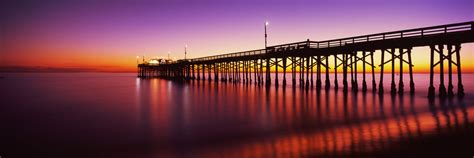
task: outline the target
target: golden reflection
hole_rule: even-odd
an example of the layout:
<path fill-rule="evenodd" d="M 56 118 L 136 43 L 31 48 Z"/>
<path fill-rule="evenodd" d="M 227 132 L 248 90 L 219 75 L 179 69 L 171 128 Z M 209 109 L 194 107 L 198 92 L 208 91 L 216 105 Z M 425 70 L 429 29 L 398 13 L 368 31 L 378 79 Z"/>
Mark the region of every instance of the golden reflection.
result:
<path fill-rule="evenodd" d="M 332 101 L 328 96 L 333 95 L 339 92 L 331 92 L 316 94 L 302 92 L 305 98 L 303 107 L 300 111 L 299 117 L 310 119 L 314 118 L 314 124 L 318 124 L 318 129 L 311 129 L 305 132 L 297 132 L 287 135 L 283 135 L 264 141 L 256 141 L 250 144 L 245 144 L 222 152 L 231 157 L 288 157 L 311 156 L 341 156 L 387 150 L 399 143 L 410 141 L 423 135 L 434 135 L 433 131 L 444 129 L 450 132 L 455 129 L 459 130 L 461 125 L 466 125 L 471 118 L 467 115 L 470 112 L 474 112 L 474 108 L 467 108 L 460 102 L 446 101 L 438 101 L 435 106 L 424 109 L 415 107 L 415 98 L 411 97 L 389 97 L 390 104 L 385 104 L 384 97 L 378 97 L 375 95 L 368 97 L 364 95 L 343 95 L 343 108 L 339 109 L 338 105 L 339 101 L 337 96 Z M 285 100 L 294 98 L 289 98 L 281 99 L 280 95 L 268 91 L 264 99 L 269 99 L 264 106 L 272 105 L 284 109 L 291 109 L 291 107 L 286 107 Z M 203 157 L 219 157 L 219 154 L 211 151 L 203 153 Z M 265 114 L 282 112 L 275 108 L 270 108 Z M 344 113 L 344 119 L 341 120 L 331 116 L 341 113 Z M 274 113 L 275 121 L 280 120 L 279 115 Z M 461 117 L 465 119 L 464 123 L 459 121 Z M 308 112 L 314 112 L 317 115 L 313 115 Z M 443 121 L 437 121 L 441 116 Z M 312 100 L 311 95 L 316 96 Z M 284 114 L 280 117 L 286 117 Z"/>
<path fill-rule="evenodd" d="M 152 131 L 153 141 L 160 143 L 163 138 L 192 146 L 194 142 L 198 142 L 200 148 L 194 154 L 199 157 L 261 157 L 340 156 L 347 156 L 373 152 L 390 150 L 404 143 L 428 136 L 465 130 L 471 118 L 468 114 L 474 110 L 465 105 L 464 101 L 456 99 L 446 100 L 429 100 L 423 97 L 382 95 L 367 93 L 348 93 L 332 90 L 325 91 L 307 90 L 296 88 L 285 88 L 277 89 L 273 87 L 267 88 L 256 85 L 244 85 L 229 83 L 219 83 L 203 81 L 190 81 L 185 84 L 162 80 L 142 80 L 140 89 L 142 97 L 148 97 L 148 100 L 142 98 L 141 104 L 149 103 L 150 107 L 143 105 L 142 114 L 149 119 L 148 123 Z M 207 144 L 208 139 L 215 140 L 217 145 Z"/>

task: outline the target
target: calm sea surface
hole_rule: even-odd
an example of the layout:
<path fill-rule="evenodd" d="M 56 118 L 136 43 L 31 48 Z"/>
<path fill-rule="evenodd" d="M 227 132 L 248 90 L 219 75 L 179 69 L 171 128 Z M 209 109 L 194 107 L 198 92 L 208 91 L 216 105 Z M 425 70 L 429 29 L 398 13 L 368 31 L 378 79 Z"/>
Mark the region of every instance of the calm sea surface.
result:
<path fill-rule="evenodd" d="M 343 93 L 342 89 L 325 91 L 323 74 L 323 90 L 292 88 L 291 83 L 285 88 L 281 86 L 267 88 L 249 84 L 218 83 L 205 81 L 181 82 L 158 79 L 138 79 L 134 73 L 8 73 L 0 82 L 0 154 L 1 158 L 20 157 L 263 157 L 457 157 L 474 157 L 473 125 L 474 117 L 474 74 L 464 74 L 463 79 L 466 95 L 465 99 L 428 100 L 427 93 L 429 75 L 425 74 L 415 74 L 416 94 L 392 97 L 389 93 L 390 79 L 386 75 L 385 86 L 385 94 L 380 96 L 371 92 L 371 78 L 368 79 L 369 93 L 355 92 Z M 408 75 L 405 79 L 405 92 L 409 90 Z"/>

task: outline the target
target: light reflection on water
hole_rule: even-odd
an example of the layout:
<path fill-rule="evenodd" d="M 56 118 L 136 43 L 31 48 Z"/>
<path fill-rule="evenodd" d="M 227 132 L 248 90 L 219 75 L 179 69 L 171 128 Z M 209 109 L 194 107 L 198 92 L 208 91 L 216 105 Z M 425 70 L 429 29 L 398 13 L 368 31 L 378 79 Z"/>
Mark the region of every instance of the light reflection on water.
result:
<path fill-rule="evenodd" d="M 469 120 L 474 116 L 468 116 L 474 109 L 470 107 L 471 103 L 466 104 L 464 99 L 430 100 L 424 95 L 426 91 L 418 90 L 417 95 L 393 96 L 387 93 L 381 96 L 375 93 L 345 93 L 341 90 L 307 90 L 290 86 L 277 88 L 273 86 L 269 88 L 258 86 L 254 84 L 245 84 L 219 83 L 204 81 L 189 81 L 187 82 L 176 82 L 172 89 L 166 93 L 174 98 L 181 98 L 187 102 L 184 104 L 180 99 L 170 100 L 162 100 L 151 104 L 156 105 L 171 105 L 178 110 L 158 111 L 153 115 L 160 115 L 168 113 L 172 115 L 177 115 L 172 121 L 174 125 L 180 125 L 179 130 L 170 131 L 166 137 L 172 137 L 186 144 L 190 149 L 199 148 L 197 155 L 216 157 L 229 154 L 238 157 L 267 157 L 308 156 L 346 156 L 355 153 L 366 153 L 389 150 L 395 144 L 408 141 L 414 141 L 419 137 L 449 132 L 453 129 L 468 129 Z M 204 142 L 214 142 L 214 138 L 218 140 L 217 145 L 210 143 L 208 147 L 200 145 Z M 153 88 L 163 88 L 156 84 Z M 150 82 L 162 79 L 149 79 Z M 174 127 L 162 127 L 167 130 Z M 228 143 L 230 147 L 221 146 Z"/>
<path fill-rule="evenodd" d="M 204 81 L 179 82 L 160 79 L 136 79 L 133 74 L 11 74 L 1 82 L 2 90 L 1 122 L 7 129 L 2 136 L 1 153 L 13 153 L 18 148 L 24 149 L 24 145 L 33 146 L 27 150 L 46 152 L 51 151 L 78 152 L 88 156 L 163 157 L 171 156 L 200 157 L 285 157 L 318 156 L 328 157 L 339 156 L 365 156 L 378 153 L 390 152 L 407 144 L 422 142 L 425 138 L 438 137 L 444 138 L 446 134 L 471 133 L 470 129 L 474 113 L 472 92 L 474 88 L 471 74 L 465 75 L 466 99 L 428 100 L 426 96 L 426 74 L 415 74 L 417 91 L 415 95 L 391 96 L 386 85 L 386 94 L 382 95 L 371 93 L 369 83 L 369 93 L 353 92 L 346 93 L 332 89 L 328 91 L 287 87 L 260 87 L 253 84 L 243 84 L 219 83 Z M 27 93 L 18 89 L 28 89 Z"/>

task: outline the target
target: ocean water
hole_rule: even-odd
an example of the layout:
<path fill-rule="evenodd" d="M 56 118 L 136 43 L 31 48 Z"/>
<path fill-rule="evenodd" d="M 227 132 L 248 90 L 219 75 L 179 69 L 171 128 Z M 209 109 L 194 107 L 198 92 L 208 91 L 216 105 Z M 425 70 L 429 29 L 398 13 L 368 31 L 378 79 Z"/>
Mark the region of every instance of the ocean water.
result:
<path fill-rule="evenodd" d="M 253 84 L 198 81 L 190 81 L 186 82 L 161 79 L 138 79 L 135 73 L 7 73 L 4 79 L 0 79 L 0 157 L 14 157 L 265 157 L 439 157 L 474 157 L 473 145 L 474 95 L 474 74 L 463 74 L 463 80 L 466 96 L 462 99 L 427 99 L 427 93 L 429 78 L 428 74 L 414 74 L 416 93 L 409 96 L 408 75 L 404 77 L 406 94 L 393 96 L 389 93 L 390 75 L 385 76 L 385 94 L 381 95 L 371 92 L 371 78 L 368 77 L 368 93 L 342 92 L 342 82 L 339 89 L 324 90 L 324 74 L 323 77 L 323 90 L 292 88 L 289 73 L 286 87 L 272 85 L 268 88 Z M 437 90 L 438 81 L 434 82 Z"/>

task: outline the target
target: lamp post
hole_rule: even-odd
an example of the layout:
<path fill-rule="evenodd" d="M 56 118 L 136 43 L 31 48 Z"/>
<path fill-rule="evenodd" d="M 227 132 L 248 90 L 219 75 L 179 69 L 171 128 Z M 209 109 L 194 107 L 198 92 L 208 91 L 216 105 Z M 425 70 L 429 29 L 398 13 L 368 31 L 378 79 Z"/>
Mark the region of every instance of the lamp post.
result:
<path fill-rule="evenodd" d="M 136 56 L 136 61 L 138 66 L 139 61 L 137 60 L 139 60 L 139 56 Z"/>
<path fill-rule="evenodd" d="M 269 24 L 269 23 L 267 20 L 264 24 L 265 36 L 265 51 L 267 47 L 267 27 Z"/>
<path fill-rule="evenodd" d="M 187 45 L 185 45 L 185 50 L 184 55 L 185 53 L 184 60 L 186 60 L 187 50 Z"/>

